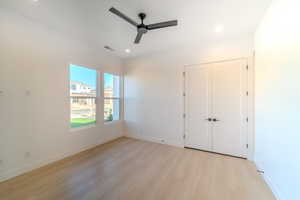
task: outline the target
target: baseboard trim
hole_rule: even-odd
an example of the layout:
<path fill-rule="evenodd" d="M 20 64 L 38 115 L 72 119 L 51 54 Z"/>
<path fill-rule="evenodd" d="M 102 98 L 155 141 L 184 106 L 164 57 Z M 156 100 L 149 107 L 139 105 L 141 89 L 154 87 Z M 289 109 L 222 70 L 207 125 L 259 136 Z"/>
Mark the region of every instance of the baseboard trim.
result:
<path fill-rule="evenodd" d="M 190 147 L 184 146 L 184 148 L 192 150 L 204 152 L 208 153 L 215 154 L 219 155 L 224 156 L 235 158 L 247 160 L 247 158 L 243 157 L 236 156 L 228 154 L 221 153 L 205 150 L 199 149 Z"/>
<path fill-rule="evenodd" d="M 184 148 L 183 142 L 181 141 L 169 139 L 158 138 L 146 136 L 142 136 L 137 134 L 134 134 L 130 133 L 125 135 L 126 137 L 140 140 L 152 142 L 162 144 L 164 144 L 177 147 Z"/>
<path fill-rule="evenodd" d="M 120 138 L 125 137 L 123 136 L 118 136 L 111 139 L 108 139 L 99 143 L 95 144 L 88 145 L 75 151 L 72 151 L 58 155 L 54 156 L 50 158 L 37 160 L 30 164 L 25 165 L 21 167 L 16 168 L 2 172 L 2 174 L 0 178 L 0 183 L 16 177 L 22 175 L 31 171 L 48 165 L 53 163 L 67 158 L 91 149 L 109 142 L 111 142 Z"/>
<path fill-rule="evenodd" d="M 262 177 L 271 190 L 277 200 L 287 200 L 284 195 L 280 191 L 278 185 L 273 182 L 275 181 L 273 181 L 271 176 L 270 175 L 267 171 L 265 171 L 264 167 L 263 167 L 255 161 L 254 163 L 255 163 L 257 169 L 264 172 L 264 173 L 261 174 Z"/>

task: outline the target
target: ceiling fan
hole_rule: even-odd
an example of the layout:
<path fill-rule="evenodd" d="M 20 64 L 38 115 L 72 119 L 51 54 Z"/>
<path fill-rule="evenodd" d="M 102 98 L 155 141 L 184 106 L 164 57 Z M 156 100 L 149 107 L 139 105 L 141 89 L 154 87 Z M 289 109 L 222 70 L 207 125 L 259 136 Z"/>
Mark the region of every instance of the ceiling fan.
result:
<path fill-rule="evenodd" d="M 146 17 L 146 14 L 144 13 L 137 14 L 141 20 L 141 24 L 139 24 L 118 10 L 113 7 L 112 7 L 108 10 L 111 12 L 120 17 L 137 28 L 137 32 L 138 32 L 136 37 L 134 43 L 137 44 L 139 43 L 143 35 L 144 34 L 145 34 L 150 30 L 158 29 L 172 26 L 176 26 L 178 23 L 178 21 L 176 20 L 169 21 L 158 23 L 147 25 L 146 26 L 143 22 Z"/>

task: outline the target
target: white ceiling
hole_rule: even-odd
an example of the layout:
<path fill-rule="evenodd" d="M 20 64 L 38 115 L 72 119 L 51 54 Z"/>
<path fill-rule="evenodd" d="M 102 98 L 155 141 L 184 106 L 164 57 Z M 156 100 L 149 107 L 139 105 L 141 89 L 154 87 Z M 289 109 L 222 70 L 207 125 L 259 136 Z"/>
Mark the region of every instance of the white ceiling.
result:
<path fill-rule="evenodd" d="M 235 37 L 239 37 L 244 34 L 250 34 L 254 32 L 256 27 L 263 15 L 271 0 L 163 0 L 57 0 L 39 0 L 37 3 L 32 0 L 1 0 L 0 7 L 7 7 L 14 10 L 27 17 L 44 24 L 52 28 L 88 41 L 101 46 L 108 45 L 117 50 L 113 53 L 122 57 L 135 56 L 176 47 L 188 44 L 202 43 L 206 41 L 211 41 Z M 136 30 L 133 26 L 107 11 L 112 5 L 139 22 L 137 14 L 142 11 L 148 15 L 144 23 L 148 24 L 177 19 L 179 23 L 177 27 L 171 27 L 164 29 L 150 31 L 143 37 L 141 43 L 137 45 L 133 44 L 134 39 L 136 35 Z M 224 26 L 224 33 L 215 34 L 215 27 L 220 24 Z M 131 54 L 127 54 L 123 51 L 128 48 L 132 50 Z"/>

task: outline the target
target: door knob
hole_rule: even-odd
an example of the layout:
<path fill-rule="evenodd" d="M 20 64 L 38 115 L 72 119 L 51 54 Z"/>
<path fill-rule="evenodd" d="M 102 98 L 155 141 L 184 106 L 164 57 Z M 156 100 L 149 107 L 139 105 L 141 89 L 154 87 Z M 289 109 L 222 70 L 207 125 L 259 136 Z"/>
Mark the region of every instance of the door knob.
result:
<path fill-rule="evenodd" d="M 212 121 L 212 119 L 210 118 L 205 119 L 208 121 Z"/>
<path fill-rule="evenodd" d="M 211 120 L 214 122 L 221 121 L 219 120 L 218 120 L 215 118 Z"/>

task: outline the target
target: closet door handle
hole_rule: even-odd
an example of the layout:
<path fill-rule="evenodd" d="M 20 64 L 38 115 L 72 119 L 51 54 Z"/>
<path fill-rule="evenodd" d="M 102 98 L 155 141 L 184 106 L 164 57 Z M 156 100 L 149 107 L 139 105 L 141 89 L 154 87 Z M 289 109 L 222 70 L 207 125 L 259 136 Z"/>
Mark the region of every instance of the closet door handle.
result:
<path fill-rule="evenodd" d="M 211 121 L 213 120 L 210 118 L 205 119 L 210 122 Z"/>
<path fill-rule="evenodd" d="M 215 118 L 211 121 L 216 122 L 221 120 L 218 120 Z"/>

